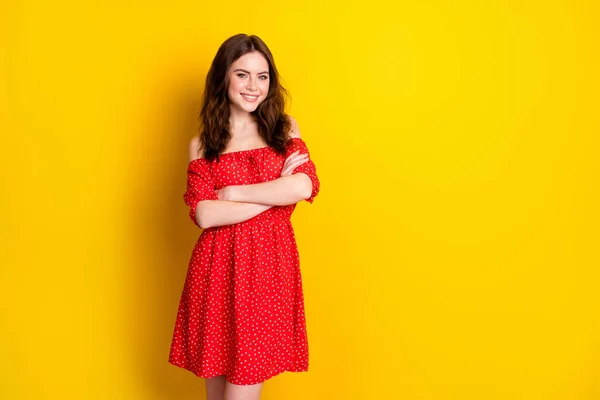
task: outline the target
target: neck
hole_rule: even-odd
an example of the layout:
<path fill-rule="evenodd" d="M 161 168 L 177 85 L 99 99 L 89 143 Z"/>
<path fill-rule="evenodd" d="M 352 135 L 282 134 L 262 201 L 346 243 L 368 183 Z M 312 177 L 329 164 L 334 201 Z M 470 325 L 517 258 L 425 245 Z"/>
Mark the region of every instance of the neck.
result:
<path fill-rule="evenodd" d="M 247 128 L 255 123 L 254 116 L 250 113 L 244 110 L 237 109 L 232 107 L 230 111 L 229 123 L 230 129 L 233 135 L 237 132 L 243 131 Z"/>

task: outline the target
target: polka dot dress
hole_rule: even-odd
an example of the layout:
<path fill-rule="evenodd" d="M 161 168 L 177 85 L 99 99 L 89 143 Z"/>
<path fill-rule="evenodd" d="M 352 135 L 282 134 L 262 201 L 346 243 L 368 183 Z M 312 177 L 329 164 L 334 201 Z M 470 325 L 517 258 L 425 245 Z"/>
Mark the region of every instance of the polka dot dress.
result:
<path fill-rule="evenodd" d="M 228 381 L 242 386 L 259 383 L 285 371 L 299 372 L 308 370 L 308 346 L 299 255 L 290 218 L 295 208 L 296 204 L 285 206 L 276 206 L 242 223 L 204 229 L 193 249 L 179 305 L 170 349 L 169 362 L 204 378 L 226 375 Z M 202 200 L 217 200 L 215 190 L 226 186 L 259 183 L 278 178 L 288 155 L 297 150 L 308 155 L 306 144 L 299 138 L 292 138 L 285 157 L 277 154 L 270 146 L 222 154 L 220 160 L 210 162 L 203 158 L 190 161 L 187 173 L 187 189 L 183 197 L 190 210 L 189 216 L 196 225 L 195 214 L 197 203 Z M 315 166 L 309 155 L 309 160 L 295 168 L 294 173 L 304 173 L 311 178 L 313 189 L 307 201 L 312 203 L 319 190 L 320 185 Z"/>

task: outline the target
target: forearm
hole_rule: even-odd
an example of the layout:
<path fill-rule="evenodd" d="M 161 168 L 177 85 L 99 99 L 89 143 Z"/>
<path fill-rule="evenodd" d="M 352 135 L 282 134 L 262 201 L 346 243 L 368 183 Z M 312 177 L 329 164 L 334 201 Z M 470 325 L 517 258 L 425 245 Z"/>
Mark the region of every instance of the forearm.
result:
<path fill-rule="evenodd" d="M 218 200 L 205 200 L 198 203 L 196 210 L 196 219 L 201 228 L 207 228 L 235 224 L 248 220 L 272 207 L 271 205 L 248 203 L 250 202 L 238 202 Z"/>
<path fill-rule="evenodd" d="M 245 202 L 276 206 L 283 206 L 297 203 L 309 197 L 312 190 L 312 183 L 309 177 L 303 173 L 296 173 L 296 174 L 281 177 L 271 181 L 248 185 L 242 185 L 232 186 L 226 196 L 226 200 L 238 202 Z"/>

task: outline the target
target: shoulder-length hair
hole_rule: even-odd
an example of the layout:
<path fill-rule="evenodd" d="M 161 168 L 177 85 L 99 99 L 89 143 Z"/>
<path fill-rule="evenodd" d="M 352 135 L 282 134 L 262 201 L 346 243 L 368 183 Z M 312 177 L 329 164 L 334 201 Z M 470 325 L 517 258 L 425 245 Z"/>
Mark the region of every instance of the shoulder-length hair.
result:
<path fill-rule="evenodd" d="M 255 51 L 260 52 L 268 62 L 270 81 L 268 93 L 266 97 L 252 113 L 258 125 L 259 134 L 270 147 L 280 154 L 284 155 L 289 142 L 292 123 L 288 115 L 284 112 L 285 102 L 289 95 L 286 89 L 281 85 L 279 75 L 271 52 L 267 46 L 257 35 L 238 34 L 229 38 L 222 43 L 215 56 L 206 77 L 206 84 L 202 99 L 202 107 L 199 115 L 200 125 L 200 148 L 204 150 L 204 158 L 210 161 L 217 159 L 225 150 L 231 138 L 229 123 L 230 112 L 228 96 L 229 79 L 228 72 L 232 63 L 245 54 Z"/>

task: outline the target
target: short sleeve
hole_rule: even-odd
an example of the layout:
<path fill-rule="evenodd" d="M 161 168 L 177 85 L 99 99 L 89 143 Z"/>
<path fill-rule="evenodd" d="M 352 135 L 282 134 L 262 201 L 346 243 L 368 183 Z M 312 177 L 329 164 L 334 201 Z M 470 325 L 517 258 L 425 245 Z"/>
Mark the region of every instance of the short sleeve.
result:
<path fill-rule="evenodd" d="M 309 156 L 307 161 L 301 164 L 295 168 L 292 172 L 292 174 L 300 173 L 304 173 L 311 179 L 312 185 L 312 191 L 310 197 L 305 200 L 308 202 L 313 203 L 315 196 L 319 193 L 320 187 L 320 182 L 317 175 L 316 171 L 316 167 L 314 163 L 310 158 L 310 154 L 308 149 L 305 143 L 301 138 L 296 137 L 291 139 L 292 141 L 291 145 L 288 148 L 286 154 L 286 158 L 292 153 L 299 150 L 301 152 L 298 154 L 308 154 Z"/>
<path fill-rule="evenodd" d="M 215 190 L 215 184 L 208 164 L 205 159 L 198 159 L 190 162 L 188 166 L 187 175 L 187 188 L 183 197 L 186 204 L 189 208 L 189 215 L 195 225 L 199 226 L 195 216 L 198 202 L 205 200 L 218 200 Z"/>

